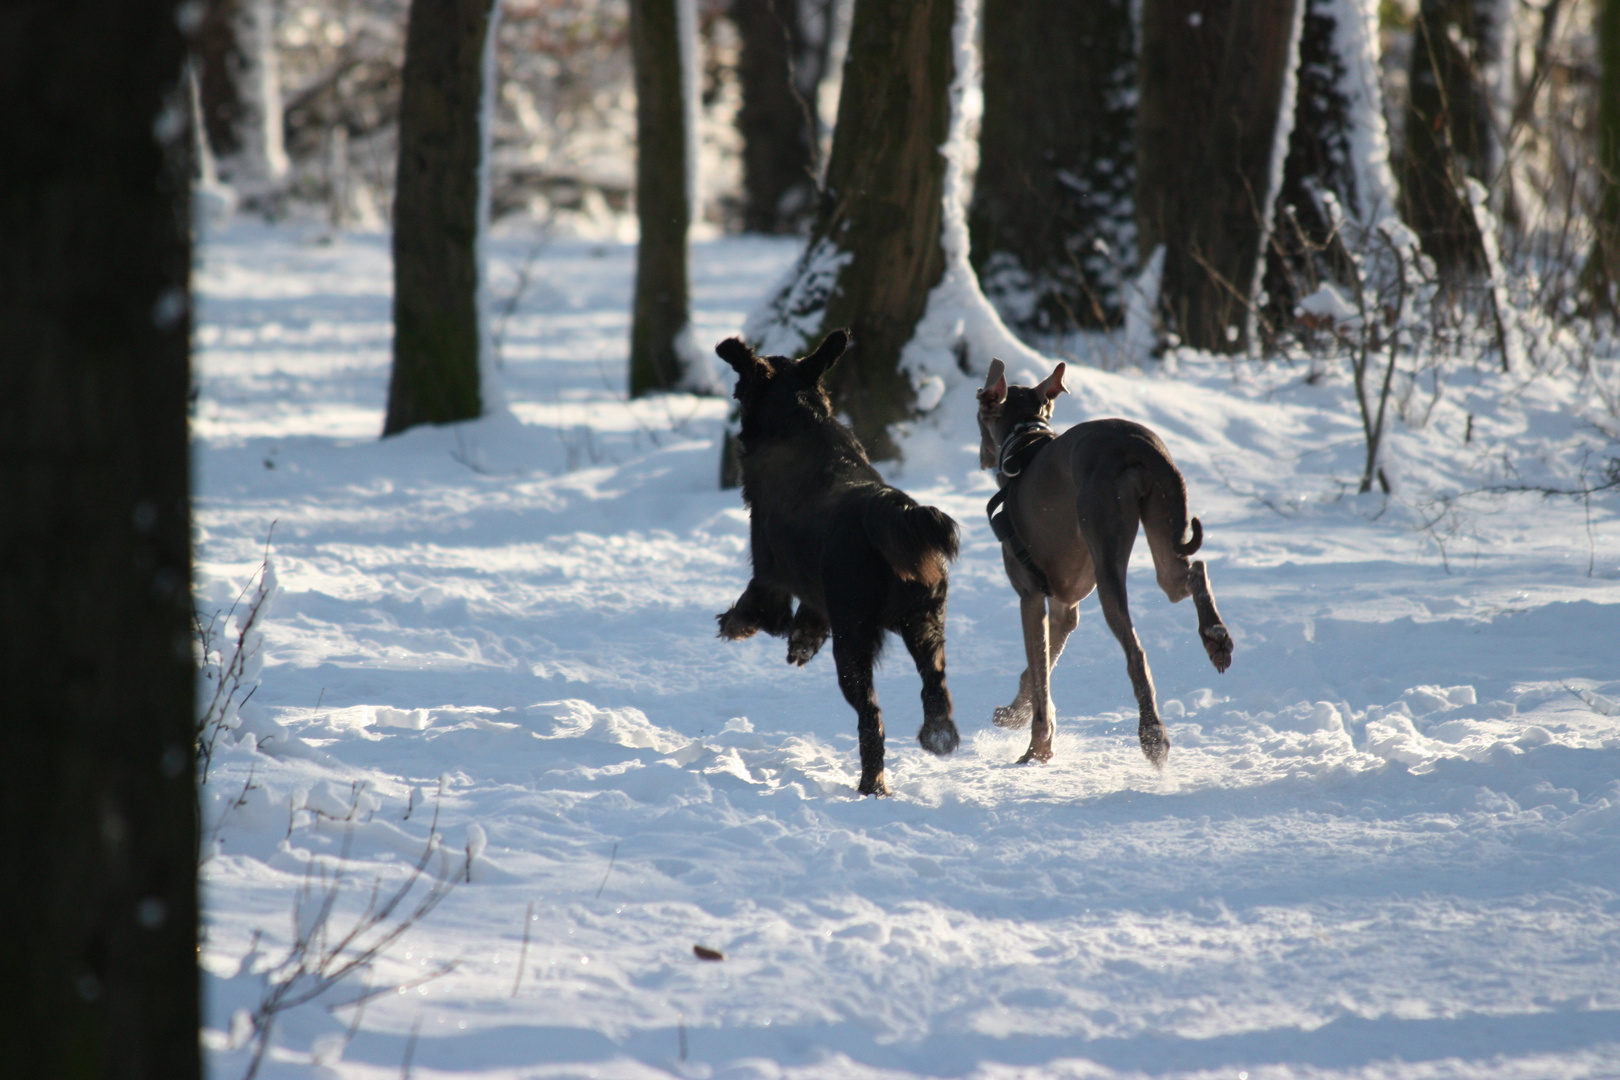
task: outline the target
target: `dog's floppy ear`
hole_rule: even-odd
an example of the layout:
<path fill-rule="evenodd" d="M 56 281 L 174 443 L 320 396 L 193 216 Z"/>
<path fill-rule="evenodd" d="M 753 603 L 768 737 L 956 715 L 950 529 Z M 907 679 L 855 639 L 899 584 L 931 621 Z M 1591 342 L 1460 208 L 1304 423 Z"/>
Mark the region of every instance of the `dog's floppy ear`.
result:
<path fill-rule="evenodd" d="M 1052 373 L 1035 388 L 1043 394 L 1045 399 L 1049 401 L 1068 390 L 1063 383 L 1066 368 L 1066 364 L 1060 361 Z"/>
<path fill-rule="evenodd" d="M 801 376 L 811 383 L 819 382 L 826 372 L 844 352 L 850 335 L 847 330 L 838 329 L 829 333 L 815 352 L 801 360 L 798 365 L 798 370 Z"/>
<path fill-rule="evenodd" d="M 753 350 L 741 338 L 733 337 L 724 340 L 715 347 L 716 354 L 730 365 L 738 374 L 742 374 L 759 362 Z"/>
<path fill-rule="evenodd" d="M 993 404 L 999 404 L 1006 398 L 1007 386 L 1005 376 L 1005 364 L 998 358 L 993 358 L 991 362 L 985 385 L 976 395 L 981 402 L 987 401 Z"/>

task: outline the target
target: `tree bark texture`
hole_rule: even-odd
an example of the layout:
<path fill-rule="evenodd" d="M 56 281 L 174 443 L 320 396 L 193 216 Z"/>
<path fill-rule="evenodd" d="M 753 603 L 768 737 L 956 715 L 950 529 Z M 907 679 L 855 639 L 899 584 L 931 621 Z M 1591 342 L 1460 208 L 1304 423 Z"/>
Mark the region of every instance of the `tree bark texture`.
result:
<path fill-rule="evenodd" d="M 1582 286 L 1598 308 L 1613 313 L 1617 309 L 1615 286 L 1620 284 L 1620 0 L 1602 0 L 1596 18 L 1595 33 L 1600 70 L 1597 128 L 1597 160 L 1600 195 L 1594 222 L 1595 234 L 1593 246 L 1582 275 Z"/>
<path fill-rule="evenodd" d="M 692 209 L 689 122 L 680 35 L 693 29 L 682 26 L 678 8 L 682 0 L 630 0 L 630 35 L 637 100 L 637 177 L 636 198 L 640 235 L 638 245 L 631 334 L 630 395 L 678 388 L 685 373 L 681 345 L 690 320 L 688 236 Z"/>
<path fill-rule="evenodd" d="M 805 39 L 800 0 L 734 0 L 730 13 L 741 39 L 738 73 L 742 101 L 736 121 L 743 140 L 743 224 L 745 231 L 768 233 L 797 232 L 815 206 L 816 85 L 820 74 L 815 52 Z"/>
<path fill-rule="evenodd" d="M 482 110 L 485 48 L 494 0 L 412 0 L 407 33 L 399 124 L 399 151 L 394 209 L 394 354 L 384 435 L 392 435 L 422 423 L 444 424 L 481 416 L 478 236 L 481 210 L 480 170 L 484 146 Z"/>
<path fill-rule="evenodd" d="M 1297 302 L 1314 292 L 1324 280 L 1347 283 L 1355 276 L 1344 245 L 1334 237 L 1338 224 L 1360 222 L 1364 200 L 1375 198 L 1377 193 L 1361 191 L 1354 153 L 1355 108 L 1345 91 L 1349 75 L 1346 58 L 1338 54 L 1339 18 L 1348 15 L 1352 6 L 1340 0 L 1307 0 L 1300 40 L 1294 119 L 1266 253 L 1263 314 L 1266 325 L 1276 330 L 1291 324 Z M 1328 208 L 1330 195 L 1342 212 L 1337 221 Z"/>
<path fill-rule="evenodd" d="M 980 133 L 980 163 L 968 218 L 972 263 L 989 298 L 1009 325 L 1026 337 L 1054 337 L 1080 329 L 1115 325 L 1121 316 L 1124 280 L 1135 264 L 1135 44 L 1128 0 L 1000 0 L 986 5 L 983 12 L 983 117 Z"/>
<path fill-rule="evenodd" d="M 191 1079 L 200 1076 L 196 821 L 188 447 L 190 111 L 180 2 L 116 3 L 108 0 L 19 0 L 0 8 L 0 114 L 6 117 L 6 151 L 0 154 L 0 614 L 0 752 L 11 765 L 0 802 L 10 830 L 0 962 L 10 992 L 0 1018 L 0 1076 Z"/>
<path fill-rule="evenodd" d="M 1145 259 L 1161 242 L 1166 250 L 1160 297 L 1166 320 L 1188 346 L 1232 352 L 1245 348 L 1259 284 L 1260 261 L 1268 226 L 1276 136 L 1294 102 L 1284 99 L 1296 59 L 1301 0 L 1219 0 L 1190 15 L 1186 5 L 1172 0 L 1144 0 L 1140 57 L 1137 152 L 1139 250 Z"/>
<path fill-rule="evenodd" d="M 1401 178 L 1403 214 L 1443 276 L 1475 275 L 1485 271 L 1484 249 L 1472 211 L 1463 191 L 1464 177 L 1471 176 L 1489 185 L 1492 176 L 1492 112 L 1482 70 L 1501 41 L 1503 28 L 1493 25 L 1496 0 L 1422 0 L 1414 28 Z"/>
<path fill-rule="evenodd" d="M 891 458 L 898 454 L 886 427 L 911 413 L 915 393 L 898 360 L 945 269 L 941 237 L 945 160 L 940 151 L 949 130 L 949 87 L 954 76 L 953 30 L 956 16 L 956 0 L 910 0 L 902 5 L 879 0 L 856 0 L 826 181 L 826 189 L 798 275 L 772 303 L 772 317 L 779 326 L 791 326 L 796 343 L 771 347 L 802 350 L 836 327 L 852 330 L 851 347 L 827 379 L 835 406 L 849 416 L 854 430 L 874 458 Z"/>

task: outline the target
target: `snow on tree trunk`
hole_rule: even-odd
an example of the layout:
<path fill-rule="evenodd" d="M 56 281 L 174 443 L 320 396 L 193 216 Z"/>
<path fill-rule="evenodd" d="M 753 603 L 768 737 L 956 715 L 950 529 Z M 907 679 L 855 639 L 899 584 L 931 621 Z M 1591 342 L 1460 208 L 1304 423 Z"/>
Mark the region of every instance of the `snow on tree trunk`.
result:
<path fill-rule="evenodd" d="M 748 232 L 781 233 L 796 231 L 814 209 L 820 132 L 817 114 L 817 96 L 827 44 L 825 0 L 735 0 L 730 13 L 742 40 L 737 72 L 743 98 L 736 122 L 743 139 L 743 226 Z"/>
<path fill-rule="evenodd" d="M 6 118 L 4 163 L 0 165 L 0 565 L 0 750 L 11 763 L 0 804 L 13 827 L 7 846 L 4 970 L 8 987 L 2 1070 L 7 1077 L 160 1077 L 187 1080 L 200 1076 L 195 734 L 188 444 L 191 113 L 185 77 L 191 6 L 176 2 L 112 3 L 89 0 L 16 0 L 0 22 L 0 114 Z"/>
<path fill-rule="evenodd" d="M 394 358 L 384 436 L 424 423 L 440 424 L 476 418 L 494 403 L 485 373 L 489 355 L 481 296 L 480 233 L 487 219 L 487 73 L 492 45 L 494 0 L 413 0 L 408 23 L 399 126 L 399 154 L 394 213 Z"/>
<path fill-rule="evenodd" d="M 1301 37 L 1294 119 L 1267 251 L 1264 285 L 1266 319 L 1274 329 L 1288 325 L 1297 302 L 1314 292 L 1324 279 L 1345 285 L 1355 276 L 1346 253 L 1365 248 L 1377 223 L 1396 212 L 1398 194 L 1389 163 L 1389 148 L 1379 78 L 1376 5 L 1368 0 L 1307 0 Z M 1344 248 L 1333 242 L 1336 230 L 1341 233 Z"/>
<path fill-rule="evenodd" d="M 282 99 L 274 33 L 272 0 L 216 0 L 208 5 L 196 37 L 200 95 L 207 140 L 217 160 L 221 179 L 251 195 L 271 187 L 287 173 L 288 161 L 284 145 Z"/>
<path fill-rule="evenodd" d="M 1414 27 L 1401 186 L 1403 217 L 1419 236 L 1426 254 L 1433 258 L 1440 272 L 1449 277 L 1479 275 L 1487 269 L 1484 248 L 1464 182 L 1469 176 L 1491 186 L 1498 157 L 1495 133 L 1498 129 L 1502 58 L 1511 27 L 1504 0 L 1422 0 Z"/>
<path fill-rule="evenodd" d="M 1187 345 L 1220 351 L 1241 351 L 1251 339 L 1266 242 L 1293 119 L 1294 83 L 1303 0 L 1219 0 L 1192 12 L 1175 0 L 1144 0 L 1139 72 L 1137 213 L 1139 250 L 1166 249 L 1161 286 L 1161 308 L 1170 326 Z"/>
<path fill-rule="evenodd" d="M 984 10 L 983 116 L 980 137 L 980 162 L 969 217 L 972 261 L 986 292 L 1007 323 L 1031 340 L 1051 340 L 1079 329 L 1115 325 L 1123 315 L 1123 288 L 1135 265 L 1135 45 L 1129 0 L 999 0 Z"/>
<path fill-rule="evenodd" d="M 673 388 L 713 393 L 719 386 L 706 353 L 698 350 L 691 338 L 688 235 L 697 203 L 696 123 L 697 119 L 697 33 L 694 0 L 630 0 L 630 36 L 636 93 L 637 147 L 636 198 L 640 230 L 632 318 L 629 383 L 631 396 Z"/>

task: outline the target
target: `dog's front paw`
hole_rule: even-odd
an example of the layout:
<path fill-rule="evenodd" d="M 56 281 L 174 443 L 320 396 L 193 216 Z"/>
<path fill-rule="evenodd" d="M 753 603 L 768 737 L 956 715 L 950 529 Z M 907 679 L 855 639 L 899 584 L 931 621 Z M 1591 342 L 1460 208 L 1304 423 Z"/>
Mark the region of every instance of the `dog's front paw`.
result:
<path fill-rule="evenodd" d="M 824 630 L 809 629 L 801 625 L 795 625 L 790 636 L 787 657 L 788 663 L 803 667 L 817 655 L 829 634 Z"/>
<path fill-rule="evenodd" d="M 862 795 L 870 795 L 880 797 L 886 797 L 891 795 L 891 791 L 887 782 L 886 774 L 882 769 L 869 776 L 864 773 L 858 787 L 858 793 Z"/>
<path fill-rule="evenodd" d="M 1166 730 L 1161 721 L 1150 724 L 1144 724 L 1139 727 L 1139 739 L 1142 749 L 1150 764 L 1156 769 L 1163 768 L 1171 744 Z"/>
<path fill-rule="evenodd" d="M 719 627 L 719 636 L 727 640 L 737 641 L 746 639 L 754 635 L 759 629 L 758 625 L 738 614 L 735 608 L 716 616 Z"/>
<path fill-rule="evenodd" d="M 1018 760 L 1017 764 L 1045 763 L 1050 761 L 1053 756 L 1053 750 L 1050 740 L 1040 745 L 1032 741 L 1031 745 Z"/>
<path fill-rule="evenodd" d="M 924 749 L 938 756 L 950 755 L 960 745 L 960 736 L 957 728 L 952 720 L 947 719 L 939 722 L 925 722 L 918 734 L 918 741 Z"/>
<path fill-rule="evenodd" d="M 1233 651 L 1233 641 L 1225 626 L 1218 622 L 1209 627 L 1201 628 L 1200 635 L 1207 653 L 1217 671 L 1222 673 L 1230 667 Z"/>
<path fill-rule="evenodd" d="M 1028 703 L 1016 704 L 1005 706 L 997 706 L 993 711 L 993 723 L 998 727 L 1014 730 L 1019 730 L 1028 725 L 1032 716 L 1033 709 Z"/>

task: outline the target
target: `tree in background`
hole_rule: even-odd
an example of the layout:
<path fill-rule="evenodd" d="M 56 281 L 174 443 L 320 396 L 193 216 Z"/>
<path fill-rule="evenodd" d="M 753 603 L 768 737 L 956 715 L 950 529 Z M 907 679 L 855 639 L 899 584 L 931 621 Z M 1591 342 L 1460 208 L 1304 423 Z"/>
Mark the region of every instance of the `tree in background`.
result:
<path fill-rule="evenodd" d="M 1219 0 L 1191 13 L 1177 0 L 1143 0 L 1137 136 L 1138 184 L 1138 249 L 1144 262 L 1161 243 L 1165 249 L 1160 292 L 1161 308 L 1172 330 L 1188 345 L 1222 352 L 1246 348 L 1260 282 L 1261 258 L 1273 201 L 1280 128 L 1287 123 L 1294 103 L 1286 95 L 1297 56 L 1300 0 Z"/>
<path fill-rule="evenodd" d="M 289 169 L 283 141 L 282 97 L 273 30 L 272 0 L 210 0 L 196 32 L 194 58 L 206 141 L 218 164 L 220 179 L 246 189 L 262 188 L 282 178 Z"/>
<path fill-rule="evenodd" d="M 855 432 L 876 459 L 896 456 L 886 425 L 910 414 L 914 391 L 898 360 L 946 267 L 941 238 L 945 160 L 940 151 L 950 123 L 949 90 L 954 76 L 953 33 L 957 12 L 956 0 L 914 0 L 901 4 L 875 0 L 856 0 L 825 187 L 806 250 L 785 286 L 750 323 L 746 334 L 764 353 L 798 355 L 831 328 L 852 330 L 850 351 L 828 379 L 835 407 L 849 415 Z"/>
<path fill-rule="evenodd" d="M 19 824 L 9 839 L 0 963 L 11 989 L 0 1020 L 0 1074 L 9 1077 L 145 1077 L 186 1080 L 200 1076 L 197 871 L 187 398 L 190 387 L 189 208 L 190 133 L 182 2 L 116 3 L 109 0 L 18 0 L 0 9 L 0 113 L 6 117 L 6 152 L 0 155 L 0 545 L 0 752 L 15 765 L 2 788 L 5 819 Z"/>
<path fill-rule="evenodd" d="M 1123 279 L 1135 263 L 1135 44 L 1128 0 L 1002 0 L 986 5 L 983 15 L 983 115 L 980 137 L 980 163 L 969 213 L 972 263 L 987 294 L 1008 324 L 1027 337 L 1050 337 L 1116 323 L 1121 315 Z"/>
<path fill-rule="evenodd" d="M 1590 297 L 1589 304 L 1612 314 L 1616 312 L 1615 286 L 1620 284 L 1620 0 L 1600 0 L 1595 29 L 1600 67 L 1596 154 L 1600 195 L 1595 213 L 1593 244 L 1582 274 L 1582 288 Z"/>
<path fill-rule="evenodd" d="M 701 373 L 708 370 L 690 340 L 689 257 L 688 236 L 694 208 L 697 171 L 695 136 L 696 110 L 696 17 L 692 0 L 630 0 L 630 37 L 636 95 L 636 206 L 640 226 L 632 316 L 629 383 L 631 397 L 685 386 L 707 389 Z"/>
<path fill-rule="evenodd" d="M 1350 262 L 1350 252 L 1367 248 L 1371 230 L 1384 218 L 1397 212 L 1398 195 L 1391 172 L 1379 77 L 1376 15 L 1363 0 L 1307 0 L 1301 37 L 1293 122 L 1267 250 L 1264 283 L 1266 324 L 1277 330 L 1290 324 L 1297 303 L 1325 281 L 1351 286 L 1357 272 Z"/>
<path fill-rule="evenodd" d="M 832 37 L 833 0 L 733 0 L 729 13 L 742 41 L 737 70 L 742 99 L 736 122 L 742 136 L 743 228 L 749 232 L 788 233 L 797 231 L 813 212 L 819 174 L 820 125 L 817 108 L 819 86 L 827 63 Z"/>
<path fill-rule="evenodd" d="M 413 0 L 409 14 L 399 126 L 399 149 L 394 211 L 394 352 L 384 436 L 424 423 L 441 424 L 480 417 L 489 388 L 481 376 L 484 327 L 479 303 L 480 241 L 487 205 L 483 168 L 487 144 L 485 94 L 495 0 Z"/>
<path fill-rule="evenodd" d="M 1496 169 L 1493 106 L 1486 80 L 1487 69 L 1500 61 L 1508 28 L 1500 24 L 1505 7 L 1496 0 L 1422 0 L 1414 27 L 1401 176 L 1402 214 L 1443 276 L 1482 274 L 1486 267 L 1482 241 L 1465 188 L 1465 178 L 1472 177 L 1490 187 Z"/>

